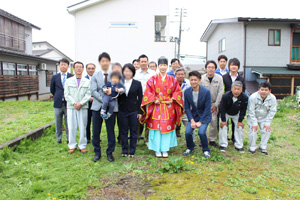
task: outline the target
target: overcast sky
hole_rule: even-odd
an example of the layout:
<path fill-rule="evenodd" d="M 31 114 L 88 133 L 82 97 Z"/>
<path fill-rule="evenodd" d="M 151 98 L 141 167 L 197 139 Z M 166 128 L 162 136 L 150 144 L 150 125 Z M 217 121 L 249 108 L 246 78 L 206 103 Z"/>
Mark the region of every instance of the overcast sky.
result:
<path fill-rule="evenodd" d="M 182 7 L 186 8 L 188 13 L 186 18 L 184 18 L 183 27 L 186 31 L 182 32 L 182 54 L 188 54 L 205 56 L 205 43 L 200 43 L 200 38 L 209 23 L 213 19 L 217 19 L 239 17 L 256 17 L 279 18 L 296 18 L 300 19 L 300 0 L 286 0 L 282 1 L 266 0 L 253 0 L 249 1 L 235 0 L 186 0 L 171 0 L 171 11 L 170 13 L 171 21 L 176 21 L 174 7 Z M 5 10 L 31 23 L 40 27 L 40 31 L 34 29 L 33 36 L 33 41 L 47 41 L 73 59 L 75 54 L 74 47 L 74 17 L 67 12 L 66 7 L 82 0 L 0 0 L 0 8 Z M 178 23 L 174 22 L 171 26 L 170 34 L 178 37 Z"/>

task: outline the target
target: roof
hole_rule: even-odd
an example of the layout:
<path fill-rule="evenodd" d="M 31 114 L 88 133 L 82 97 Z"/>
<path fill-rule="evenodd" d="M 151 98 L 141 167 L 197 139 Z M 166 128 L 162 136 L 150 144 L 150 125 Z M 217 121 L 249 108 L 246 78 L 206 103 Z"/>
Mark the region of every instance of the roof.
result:
<path fill-rule="evenodd" d="M 249 67 L 252 68 L 252 72 L 258 74 L 262 76 L 300 76 L 300 70 L 291 70 L 286 67 Z"/>
<path fill-rule="evenodd" d="M 260 18 L 242 17 L 235 17 L 237 18 L 219 19 L 211 20 L 211 22 L 209 24 L 201 37 L 200 41 L 203 42 L 207 42 L 210 36 L 214 31 L 218 24 L 227 23 L 235 23 L 254 22 L 277 22 L 284 23 L 300 23 L 300 19 L 279 18 Z"/>
<path fill-rule="evenodd" d="M 20 18 L 5 11 L 1 9 L 0 10 L 0 15 L 1 15 L 7 18 L 12 20 L 13 21 L 17 22 L 27 27 L 31 27 L 37 29 L 37 30 L 41 30 L 41 28 L 24 20 Z"/>
<path fill-rule="evenodd" d="M 79 10 L 83 9 L 87 7 L 89 7 L 95 4 L 106 1 L 107 0 L 85 0 L 80 2 L 67 7 L 68 12 L 72 14 L 73 14 Z"/>
<path fill-rule="evenodd" d="M 48 42 L 46 41 L 41 41 L 39 42 L 34 42 L 31 44 L 38 44 L 45 43 L 49 45 L 52 49 L 40 50 L 34 50 L 32 51 L 33 55 L 40 56 L 41 56 L 50 52 L 54 50 L 58 51 L 61 54 L 67 59 L 71 62 L 73 62 L 73 60 L 69 57 L 56 48 Z"/>
<path fill-rule="evenodd" d="M 27 53 L 22 53 L 6 49 L 0 48 L 0 55 L 4 55 L 13 56 L 24 58 L 32 59 L 40 61 L 46 61 L 56 63 L 59 61 L 56 60 L 45 58 L 33 55 L 25 54 Z"/>

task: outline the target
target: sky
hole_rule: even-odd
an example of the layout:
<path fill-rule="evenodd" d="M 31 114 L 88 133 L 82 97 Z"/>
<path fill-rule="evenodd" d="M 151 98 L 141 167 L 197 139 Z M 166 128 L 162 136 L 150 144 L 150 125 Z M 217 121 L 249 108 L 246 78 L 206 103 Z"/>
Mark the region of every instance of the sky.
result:
<path fill-rule="evenodd" d="M 211 20 L 218 19 L 240 17 L 254 17 L 277 18 L 296 18 L 300 19 L 300 0 L 287 0 L 283 1 L 265 0 L 253 0 L 249 1 L 237 0 L 185 0 L 171 0 L 170 15 L 170 21 L 176 21 L 171 23 L 170 28 L 170 35 L 177 37 L 179 28 L 178 17 L 175 17 L 175 8 L 183 8 L 187 9 L 187 17 L 184 17 L 181 48 L 181 54 L 186 54 L 202 56 L 206 55 L 206 48 L 205 43 L 200 42 L 200 38 Z M 74 27 L 75 21 L 74 17 L 67 12 L 67 7 L 82 0 L 0 0 L 0 8 L 25 20 L 41 28 L 41 30 L 33 30 L 33 41 L 47 41 L 68 56 L 75 60 L 75 42 Z"/>

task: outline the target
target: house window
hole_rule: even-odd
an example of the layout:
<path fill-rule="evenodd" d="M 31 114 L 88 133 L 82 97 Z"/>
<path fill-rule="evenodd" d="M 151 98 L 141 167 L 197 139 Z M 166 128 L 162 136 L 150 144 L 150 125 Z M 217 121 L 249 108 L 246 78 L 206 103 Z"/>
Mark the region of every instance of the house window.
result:
<path fill-rule="evenodd" d="M 277 29 L 269 29 L 268 40 L 268 45 L 271 46 L 280 46 L 281 34 L 281 30 Z"/>
<path fill-rule="evenodd" d="M 155 22 L 154 26 L 155 30 L 155 42 L 166 42 L 166 31 L 167 17 L 165 16 L 155 16 Z"/>
<path fill-rule="evenodd" d="M 226 39 L 224 38 L 220 40 L 219 41 L 219 53 L 224 52 L 226 49 Z"/>
<path fill-rule="evenodd" d="M 34 65 L 29 65 L 29 75 L 37 75 L 37 67 Z"/>
<path fill-rule="evenodd" d="M 28 75 L 28 66 L 24 64 L 17 64 L 17 75 Z"/>
<path fill-rule="evenodd" d="M 2 63 L 3 69 L 3 75 L 16 75 L 16 64 L 14 63 L 10 63 L 4 62 Z"/>

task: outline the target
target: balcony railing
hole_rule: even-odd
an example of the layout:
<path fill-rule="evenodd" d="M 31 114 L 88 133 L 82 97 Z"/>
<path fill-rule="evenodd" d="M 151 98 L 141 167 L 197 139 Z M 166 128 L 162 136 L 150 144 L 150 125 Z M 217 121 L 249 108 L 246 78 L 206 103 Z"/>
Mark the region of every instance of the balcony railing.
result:
<path fill-rule="evenodd" d="M 292 49 L 292 60 L 291 58 L 292 62 L 300 62 L 300 46 L 293 46 Z"/>
<path fill-rule="evenodd" d="M 6 34 L 0 33 L 0 47 L 13 50 L 24 52 L 25 50 L 25 44 L 26 44 L 24 39 L 19 38 L 11 36 Z"/>

